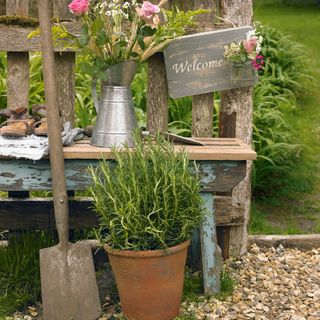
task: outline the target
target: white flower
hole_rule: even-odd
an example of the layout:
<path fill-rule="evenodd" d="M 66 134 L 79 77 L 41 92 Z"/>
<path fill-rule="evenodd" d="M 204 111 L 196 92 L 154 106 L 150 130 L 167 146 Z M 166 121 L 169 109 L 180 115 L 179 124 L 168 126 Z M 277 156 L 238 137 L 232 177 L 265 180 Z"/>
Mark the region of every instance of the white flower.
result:
<path fill-rule="evenodd" d="M 248 41 L 249 39 L 256 36 L 255 31 L 254 29 L 249 31 L 246 33 L 246 37 Z"/>
<path fill-rule="evenodd" d="M 129 2 L 125 2 L 122 6 L 124 9 L 128 9 L 130 7 L 130 3 Z"/>

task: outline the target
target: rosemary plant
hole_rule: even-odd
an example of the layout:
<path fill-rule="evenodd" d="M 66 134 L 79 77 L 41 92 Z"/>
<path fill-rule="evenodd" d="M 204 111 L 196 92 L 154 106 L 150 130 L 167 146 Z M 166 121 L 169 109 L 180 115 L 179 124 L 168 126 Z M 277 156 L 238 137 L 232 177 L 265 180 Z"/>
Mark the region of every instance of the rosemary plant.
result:
<path fill-rule="evenodd" d="M 201 224 L 205 211 L 199 192 L 200 185 L 196 169 L 191 172 L 187 151 L 175 152 L 173 146 L 159 135 L 154 142 L 150 138 L 144 141 L 136 134 L 136 147 L 132 149 L 126 148 L 113 148 L 114 162 L 101 161 L 97 168 L 89 168 L 94 181 L 89 190 L 93 197 L 94 208 L 100 218 L 100 228 L 97 235 L 102 243 L 107 243 L 114 249 L 137 250 L 148 250 L 163 249 L 177 245 L 190 238 L 193 229 Z"/>

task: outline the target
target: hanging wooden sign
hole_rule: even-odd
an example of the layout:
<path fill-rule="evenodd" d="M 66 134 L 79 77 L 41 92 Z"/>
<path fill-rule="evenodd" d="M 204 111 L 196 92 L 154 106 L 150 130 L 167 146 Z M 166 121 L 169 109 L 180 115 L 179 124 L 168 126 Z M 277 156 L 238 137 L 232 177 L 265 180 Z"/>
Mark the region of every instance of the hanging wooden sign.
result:
<path fill-rule="evenodd" d="M 185 36 L 178 38 L 170 43 L 164 52 L 166 71 L 168 84 L 169 94 L 173 98 L 194 95 L 254 85 L 257 81 L 257 73 L 250 63 L 240 66 L 236 66 L 232 63 L 224 59 L 224 46 L 234 41 L 237 42 L 246 39 L 246 33 L 253 28 L 249 26 L 220 30 Z"/>

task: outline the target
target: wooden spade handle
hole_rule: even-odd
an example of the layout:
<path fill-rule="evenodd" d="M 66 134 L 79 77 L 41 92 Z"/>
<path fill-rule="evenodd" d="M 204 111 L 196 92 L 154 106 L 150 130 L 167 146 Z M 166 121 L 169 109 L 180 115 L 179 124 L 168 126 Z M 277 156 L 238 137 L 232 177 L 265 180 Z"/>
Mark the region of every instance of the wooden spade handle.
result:
<path fill-rule="evenodd" d="M 49 12 L 49 0 L 38 0 L 38 6 L 40 26 L 43 70 L 45 92 L 45 96 L 47 107 L 48 133 L 50 152 L 50 159 L 52 182 L 52 186 L 54 202 L 54 208 L 56 224 L 60 243 L 61 246 L 67 246 L 68 242 L 69 216 L 68 211 L 68 200 L 66 188 L 64 165 L 63 149 L 61 135 L 60 115 L 57 100 L 57 87 L 55 74 L 53 44 L 52 40 L 51 23 Z"/>

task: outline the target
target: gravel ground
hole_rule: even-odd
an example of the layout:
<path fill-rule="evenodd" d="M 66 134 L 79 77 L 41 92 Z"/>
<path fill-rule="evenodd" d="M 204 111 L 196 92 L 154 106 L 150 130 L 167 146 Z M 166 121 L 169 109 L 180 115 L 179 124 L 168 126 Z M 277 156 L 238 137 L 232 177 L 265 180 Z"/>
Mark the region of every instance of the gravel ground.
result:
<path fill-rule="evenodd" d="M 255 244 L 249 252 L 239 260 L 227 260 L 225 266 L 235 278 L 237 284 L 232 296 L 223 301 L 214 298 L 200 297 L 196 301 L 183 303 L 183 314 L 186 316 L 179 319 L 190 320 L 194 318 L 200 320 L 213 320 L 217 319 L 232 320 L 250 319 L 263 320 L 320 320 L 320 249 L 304 252 L 294 249 L 284 249 L 281 245 L 276 249 L 261 250 Z M 107 297 L 104 307 L 105 315 L 99 320 L 115 319 L 120 318 L 116 313 L 116 308 Z M 40 319 L 40 312 L 36 309 L 29 309 L 28 315 L 17 315 L 13 318 L 6 319 L 25 320 Z M 31 311 L 36 312 L 36 317 L 32 317 Z"/>

